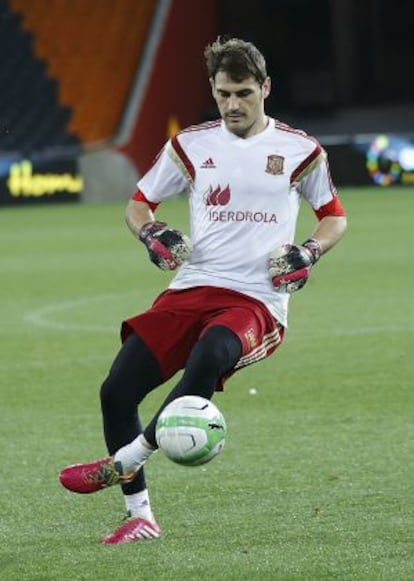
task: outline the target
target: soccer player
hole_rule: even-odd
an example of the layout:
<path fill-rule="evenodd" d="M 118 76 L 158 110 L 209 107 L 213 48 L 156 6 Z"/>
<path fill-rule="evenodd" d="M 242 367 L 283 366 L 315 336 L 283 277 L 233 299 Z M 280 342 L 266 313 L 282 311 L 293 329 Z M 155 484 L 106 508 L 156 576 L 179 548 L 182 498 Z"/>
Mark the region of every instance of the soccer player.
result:
<path fill-rule="evenodd" d="M 235 371 L 265 358 L 274 352 L 283 340 L 290 294 L 304 286 L 314 265 L 342 236 L 346 228 L 346 217 L 330 175 L 326 154 L 318 142 L 304 133 L 268 116 L 264 105 L 272 87 L 264 57 L 253 44 L 236 38 L 225 40 L 219 38 L 204 50 L 211 88 L 221 119 L 187 128 L 168 141 L 150 169 L 140 180 L 126 210 L 126 221 L 134 236 L 146 246 L 151 261 L 162 270 L 179 270 L 167 290 L 158 296 L 149 310 L 122 323 L 122 346 L 101 388 L 101 401 L 105 439 L 109 455 L 97 461 L 69 466 L 60 472 L 60 481 L 69 490 L 80 493 L 91 493 L 116 484 L 121 485 L 126 507 L 126 520 L 102 542 L 112 544 L 159 538 L 161 532 L 151 509 L 143 465 L 156 450 L 155 427 L 159 412 L 173 399 L 186 395 L 198 395 L 209 399 Z M 158 204 L 181 192 L 189 194 L 191 239 L 153 217 Z M 170 378 L 181 368 L 184 372 L 156 415 L 145 428 L 141 424 L 137 408 L 147 394 Z M 294 244 L 295 228 L 301 199 L 309 203 L 317 218 L 314 231 L 301 245 Z"/>

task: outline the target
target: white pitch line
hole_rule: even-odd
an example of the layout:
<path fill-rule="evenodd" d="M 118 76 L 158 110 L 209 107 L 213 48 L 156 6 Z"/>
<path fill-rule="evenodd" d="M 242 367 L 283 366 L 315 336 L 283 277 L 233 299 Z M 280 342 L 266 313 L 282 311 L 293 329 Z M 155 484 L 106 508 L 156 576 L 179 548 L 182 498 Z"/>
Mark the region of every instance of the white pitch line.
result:
<path fill-rule="evenodd" d="M 25 368 L 37 368 L 41 369 L 46 368 L 49 370 L 52 368 L 72 367 L 74 363 L 78 366 L 87 366 L 107 362 L 109 366 L 111 362 L 111 356 L 99 355 L 90 355 L 90 356 L 71 358 L 58 358 L 54 357 L 51 359 L 47 358 L 43 359 L 29 359 L 25 360 Z M 21 370 L 22 368 L 21 361 L 12 361 L 4 362 L 0 361 L 0 370 L 5 371 Z"/>
<path fill-rule="evenodd" d="M 113 332 L 118 330 L 120 324 L 107 325 L 88 323 L 84 323 L 77 321 L 70 322 L 58 320 L 58 314 L 69 311 L 76 312 L 77 309 L 83 307 L 96 303 L 114 301 L 118 302 L 124 298 L 133 296 L 137 297 L 138 293 L 134 291 L 125 293 L 96 295 L 80 297 L 71 301 L 66 301 L 49 304 L 34 311 L 27 313 L 24 317 L 24 322 L 28 323 L 32 326 L 64 331 L 89 332 Z M 399 325 L 394 323 L 389 325 L 366 326 L 312 330 L 310 331 L 306 330 L 302 331 L 295 329 L 286 335 L 293 340 L 297 337 L 341 337 L 378 334 L 397 333 L 413 333 L 414 329 L 414 324 L 404 323 Z M 140 310 L 138 304 L 136 312 Z"/>
<path fill-rule="evenodd" d="M 47 328 L 55 330 L 85 332 L 111 332 L 119 328 L 119 325 L 84 324 L 80 322 L 73 322 L 59 321 L 56 317 L 61 313 L 69 311 L 75 311 L 80 307 L 87 306 L 96 303 L 111 301 L 115 301 L 119 302 L 122 298 L 129 297 L 138 294 L 131 292 L 126 293 L 85 296 L 70 301 L 66 301 L 49 304 L 41 308 L 26 314 L 23 319 L 25 322 L 37 327 Z"/>

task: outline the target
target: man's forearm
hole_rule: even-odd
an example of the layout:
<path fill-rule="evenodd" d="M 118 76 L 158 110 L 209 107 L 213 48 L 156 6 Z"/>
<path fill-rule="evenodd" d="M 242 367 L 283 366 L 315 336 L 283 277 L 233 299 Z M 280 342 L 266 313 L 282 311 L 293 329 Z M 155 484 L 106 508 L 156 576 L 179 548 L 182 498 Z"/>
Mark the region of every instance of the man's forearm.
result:
<path fill-rule="evenodd" d="M 139 234 L 143 225 L 149 222 L 154 221 L 154 215 L 149 206 L 145 202 L 137 201 L 131 199 L 128 203 L 125 216 L 126 222 L 130 230 L 135 237 L 139 239 Z"/>
<path fill-rule="evenodd" d="M 347 223 L 346 217 L 340 216 L 325 216 L 318 224 L 312 235 L 312 238 L 316 239 L 320 244 L 323 253 L 327 252 L 331 248 L 340 240 L 346 231 Z"/>

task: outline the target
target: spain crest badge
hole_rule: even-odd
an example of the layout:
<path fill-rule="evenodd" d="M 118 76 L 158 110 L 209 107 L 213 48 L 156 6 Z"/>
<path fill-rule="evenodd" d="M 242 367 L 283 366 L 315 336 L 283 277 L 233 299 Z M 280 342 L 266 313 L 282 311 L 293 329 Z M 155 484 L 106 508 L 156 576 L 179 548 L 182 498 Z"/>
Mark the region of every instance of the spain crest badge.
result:
<path fill-rule="evenodd" d="M 284 156 L 274 154 L 267 156 L 267 163 L 265 171 L 272 175 L 283 175 L 284 171 Z"/>

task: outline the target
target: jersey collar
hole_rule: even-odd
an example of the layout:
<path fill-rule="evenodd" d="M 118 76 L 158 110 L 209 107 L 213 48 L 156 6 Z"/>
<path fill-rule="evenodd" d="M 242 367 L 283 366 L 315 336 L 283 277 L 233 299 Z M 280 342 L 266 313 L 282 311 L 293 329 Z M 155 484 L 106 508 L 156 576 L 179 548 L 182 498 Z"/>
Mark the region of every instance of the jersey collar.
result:
<path fill-rule="evenodd" d="M 263 139 L 274 129 L 275 123 L 274 119 L 268 116 L 267 117 L 268 123 L 264 130 L 254 135 L 247 138 L 242 138 L 235 135 L 235 134 L 228 130 L 223 120 L 221 120 L 221 127 L 223 132 L 230 141 L 236 145 L 243 147 L 248 147 L 253 144 Z"/>

